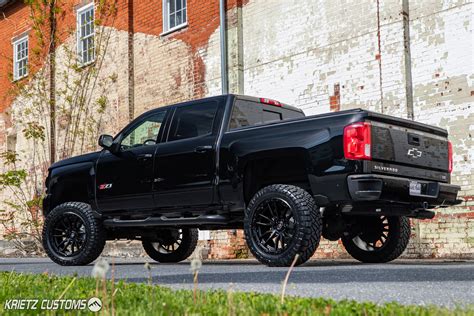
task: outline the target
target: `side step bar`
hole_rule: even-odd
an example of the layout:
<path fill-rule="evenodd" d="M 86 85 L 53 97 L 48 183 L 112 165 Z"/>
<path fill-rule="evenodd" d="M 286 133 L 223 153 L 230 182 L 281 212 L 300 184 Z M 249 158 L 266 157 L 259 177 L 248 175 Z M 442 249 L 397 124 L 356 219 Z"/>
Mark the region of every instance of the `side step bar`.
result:
<path fill-rule="evenodd" d="M 162 226 L 188 226 L 201 225 L 224 224 L 229 224 L 229 218 L 221 215 L 201 215 L 197 217 L 177 218 L 169 218 L 164 216 L 158 217 L 150 217 L 143 219 L 134 220 L 108 219 L 104 220 L 103 225 L 109 227 L 139 227 Z"/>

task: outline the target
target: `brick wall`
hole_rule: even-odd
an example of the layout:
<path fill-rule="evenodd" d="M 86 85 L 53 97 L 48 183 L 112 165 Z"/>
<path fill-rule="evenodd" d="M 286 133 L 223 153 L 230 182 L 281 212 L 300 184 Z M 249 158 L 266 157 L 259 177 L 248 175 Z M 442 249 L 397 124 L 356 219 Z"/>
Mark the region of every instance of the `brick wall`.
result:
<path fill-rule="evenodd" d="M 29 10 L 20 2 L 10 4 L 5 10 L 4 13 L 8 18 L 0 18 L 0 56 L 1 60 L 0 65 L 0 113 L 3 113 L 11 103 L 12 97 L 9 93 L 9 88 L 11 87 L 12 61 L 13 52 L 12 39 L 17 36 L 22 34 L 30 30 L 29 15 Z"/>
<path fill-rule="evenodd" d="M 359 107 L 407 118 L 405 57 L 401 0 L 380 1 L 379 9 L 374 1 L 362 1 L 349 3 L 304 1 L 227 0 L 229 81 L 231 91 L 259 96 L 268 96 L 299 107 L 308 115 Z M 473 257 L 474 164 L 473 123 L 474 92 L 472 23 L 473 3 L 466 1 L 432 1 L 410 0 L 410 36 L 415 120 L 448 128 L 455 152 L 455 169 L 452 176 L 453 182 L 462 186 L 462 195 L 467 201 L 461 206 L 442 210 L 434 220 L 413 222 L 413 237 L 405 256 L 440 257 Z M 100 81 L 106 81 L 112 76 L 116 77 L 115 83 L 107 86 L 108 106 L 102 132 L 114 134 L 129 121 L 131 111 L 134 117 L 151 108 L 185 100 L 221 94 L 218 1 L 188 0 L 188 26 L 168 35 L 162 35 L 162 0 L 143 1 L 121 0 L 116 2 L 117 14 L 114 18 L 103 21 L 100 29 L 110 33 L 109 45 L 99 76 Z M 21 135 L 22 127 L 17 113 L 33 101 L 12 99 L 7 92 L 12 87 L 6 73 L 11 72 L 11 38 L 29 28 L 28 10 L 20 1 L 4 9 L 6 18 L 0 18 L 0 152 L 6 148 L 6 129 L 17 131 L 17 148 L 28 162 L 30 142 Z M 243 256 L 247 253 L 241 231 L 211 232 L 209 256 L 213 258 Z M 89 1 L 71 1 L 64 2 L 64 11 L 59 18 L 60 40 L 57 59 L 58 70 L 64 69 L 66 46 L 74 50 L 75 7 Z M 315 257 L 346 256 L 339 243 L 323 241 Z M 100 91 L 91 91 L 91 97 L 96 98 Z M 62 87 L 59 79 L 58 90 Z"/>
<path fill-rule="evenodd" d="M 208 255 L 208 259 L 223 259 L 244 258 L 248 258 L 249 252 L 245 242 L 244 235 L 242 230 L 231 230 L 229 231 L 215 231 L 211 232 L 211 239 L 208 243 L 210 249 Z"/>
<path fill-rule="evenodd" d="M 244 94 L 270 96 L 284 102 L 298 106 L 308 114 L 360 107 L 406 118 L 408 114 L 406 100 L 402 8 L 401 1 L 380 1 L 380 29 L 377 22 L 377 7 L 375 1 L 359 1 L 343 5 L 335 2 L 269 1 L 255 0 L 243 7 L 244 79 Z M 405 255 L 409 257 L 474 257 L 473 228 L 472 212 L 473 208 L 472 194 L 474 167 L 473 161 L 474 93 L 473 27 L 472 23 L 473 3 L 468 1 L 410 1 L 410 32 L 415 120 L 448 129 L 454 149 L 455 170 L 452 175 L 452 182 L 462 186 L 461 196 L 468 200 L 461 206 L 441 210 L 435 219 L 427 221 L 413 221 L 412 240 Z M 339 243 L 323 240 L 314 257 L 345 256 Z M 380 56 L 378 52 L 378 35 L 380 30 Z"/>

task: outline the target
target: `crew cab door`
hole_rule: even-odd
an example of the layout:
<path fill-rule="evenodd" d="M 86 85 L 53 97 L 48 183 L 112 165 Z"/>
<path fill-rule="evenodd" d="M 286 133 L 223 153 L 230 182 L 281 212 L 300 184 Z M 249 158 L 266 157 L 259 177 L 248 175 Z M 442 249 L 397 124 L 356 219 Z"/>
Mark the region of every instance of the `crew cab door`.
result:
<path fill-rule="evenodd" d="M 166 141 L 159 145 L 155 158 L 155 170 L 154 189 L 155 203 L 158 208 L 174 206 L 208 205 L 213 203 L 213 185 L 215 173 L 215 145 L 218 132 L 218 114 L 219 102 L 214 100 L 177 105 L 173 113 Z"/>
<path fill-rule="evenodd" d="M 97 163 L 96 174 L 96 195 L 98 206 L 101 211 L 133 210 L 150 209 L 154 208 L 154 202 L 152 192 L 154 156 L 156 151 L 159 146 L 159 141 L 163 133 L 165 120 L 167 115 L 167 110 L 158 110 L 143 117 L 139 118 L 123 131 L 115 140 L 120 143 L 118 152 L 112 153 L 106 150 L 103 151 Z"/>

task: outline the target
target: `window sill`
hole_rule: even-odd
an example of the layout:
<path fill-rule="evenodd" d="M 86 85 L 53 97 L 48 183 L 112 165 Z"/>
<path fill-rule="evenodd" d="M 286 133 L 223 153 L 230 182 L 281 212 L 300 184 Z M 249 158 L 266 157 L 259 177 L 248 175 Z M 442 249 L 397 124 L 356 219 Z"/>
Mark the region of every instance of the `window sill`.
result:
<path fill-rule="evenodd" d="M 20 81 L 25 78 L 29 76 L 28 75 L 29 74 L 24 75 L 20 77 L 15 78 L 11 81 L 14 83 Z"/>
<path fill-rule="evenodd" d="M 78 62 L 78 68 L 85 68 L 94 64 L 96 60 L 95 59 L 91 61 L 86 63 L 82 63 Z"/>
<path fill-rule="evenodd" d="M 161 33 L 160 36 L 161 37 L 168 35 L 182 29 L 187 27 L 188 25 L 187 21 L 186 23 L 184 23 L 174 27 L 174 28 L 168 30 Z"/>

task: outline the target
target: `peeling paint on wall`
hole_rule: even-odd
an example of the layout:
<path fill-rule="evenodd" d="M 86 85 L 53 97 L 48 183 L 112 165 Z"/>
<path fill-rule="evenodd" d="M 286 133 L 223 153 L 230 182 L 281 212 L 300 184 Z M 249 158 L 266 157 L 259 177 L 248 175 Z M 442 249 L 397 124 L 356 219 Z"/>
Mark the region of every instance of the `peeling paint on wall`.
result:
<path fill-rule="evenodd" d="M 230 90 L 256 96 L 270 97 L 303 109 L 307 115 L 359 107 L 380 112 L 382 90 L 384 113 L 404 118 L 408 115 L 405 87 L 407 71 L 404 62 L 404 49 L 402 4 L 400 0 L 380 1 L 380 29 L 377 24 L 377 9 L 374 1 L 359 2 L 258 0 L 242 1 L 228 1 L 228 33 Z M 474 75 L 473 22 L 474 4 L 467 0 L 412 0 L 410 4 L 410 32 L 413 93 L 415 120 L 448 129 L 455 153 L 452 182 L 462 186 L 461 195 L 467 199 L 462 206 L 445 209 L 432 221 L 417 221 L 416 237 L 407 252 L 407 256 L 444 257 L 456 252 L 460 257 L 474 257 L 472 242 L 467 236 L 473 234 L 474 192 Z M 138 116 L 146 110 L 173 103 L 221 93 L 218 2 L 209 0 L 188 0 L 188 27 L 167 35 L 162 34 L 161 2 L 149 1 L 134 2 L 134 115 Z M 126 17 L 119 15 L 113 28 L 110 45 L 100 77 L 105 78 L 116 73 L 117 81 L 108 93 L 110 106 L 107 114 L 111 119 L 102 132 L 114 134 L 128 122 L 128 53 L 127 48 L 128 28 Z M 15 114 L 26 100 L 15 100 L 10 108 L 11 115 L 0 115 L 0 149 L 6 148 L 8 142 L 6 130 L 15 125 Z M 317 256 L 344 255 L 337 243 L 323 242 Z M 29 142 L 19 133 L 15 147 L 28 157 Z M 63 45 L 74 46 L 74 37 L 62 39 Z M 61 67 L 63 57 L 59 52 L 57 64 Z M 9 133 L 23 130 L 18 124 Z M 217 232 L 215 237 L 233 240 Z M 119 10 L 124 10 L 126 2 L 120 2 Z M 378 31 L 380 31 L 380 53 L 378 42 Z M 0 69 L 8 69 L 2 63 Z"/>

